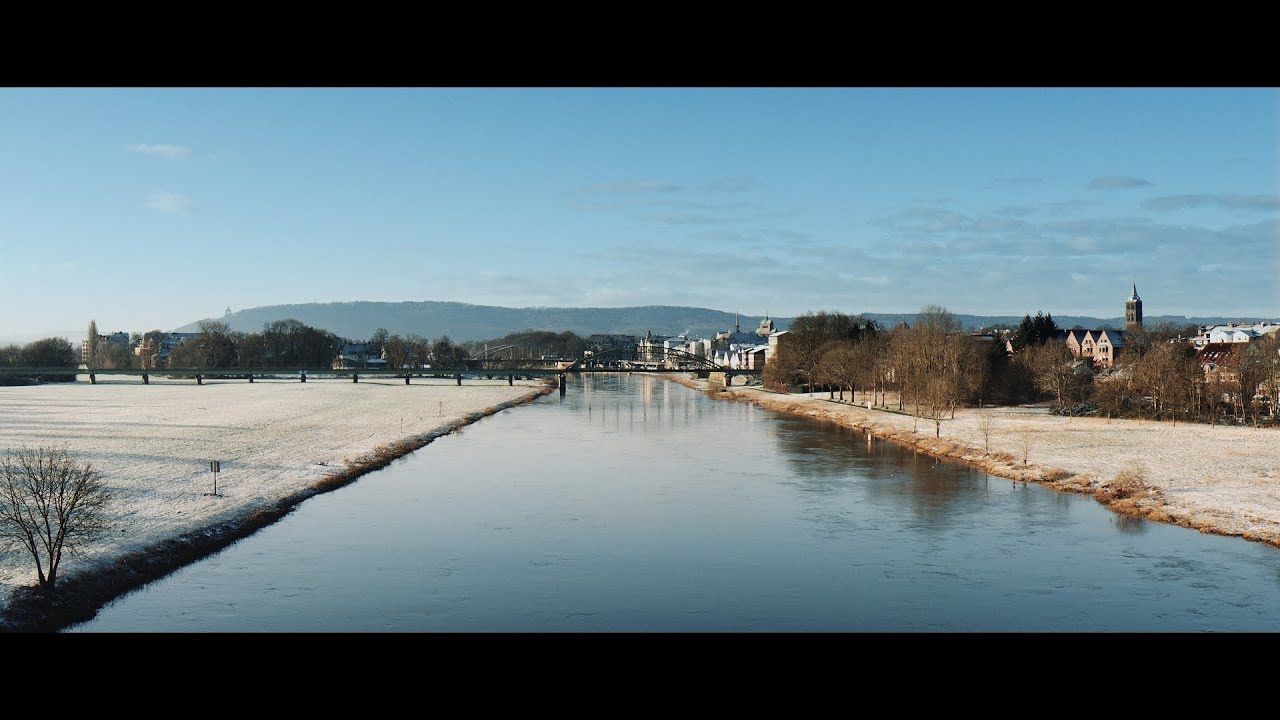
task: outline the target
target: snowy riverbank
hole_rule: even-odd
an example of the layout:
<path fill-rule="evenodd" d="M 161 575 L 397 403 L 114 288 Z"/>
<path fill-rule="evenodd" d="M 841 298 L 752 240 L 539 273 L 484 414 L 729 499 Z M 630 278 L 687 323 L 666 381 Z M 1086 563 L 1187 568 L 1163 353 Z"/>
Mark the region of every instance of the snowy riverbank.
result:
<path fill-rule="evenodd" d="M 213 533 L 259 514 L 278 514 L 312 494 L 337 487 L 437 437 L 505 407 L 529 401 L 551 389 L 541 381 L 474 380 L 414 379 L 409 386 L 396 379 L 350 381 L 313 378 L 304 384 L 295 380 L 208 380 L 202 385 L 153 377 L 149 386 L 124 376 L 97 381 L 0 388 L 0 450 L 45 445 L 65 447 L 76 459 L 93 463 L 115 495 L 110 533 L 78 555 L 63 558 L 59 584 L 115 566 L 121 559 L 157 553 L 166 541 Z M 0 555 L 0 618 L 14 588 L 36 584 L 33 560 L 20 549 Z M 209 461 L 221 462 L 216 497 Z"/>

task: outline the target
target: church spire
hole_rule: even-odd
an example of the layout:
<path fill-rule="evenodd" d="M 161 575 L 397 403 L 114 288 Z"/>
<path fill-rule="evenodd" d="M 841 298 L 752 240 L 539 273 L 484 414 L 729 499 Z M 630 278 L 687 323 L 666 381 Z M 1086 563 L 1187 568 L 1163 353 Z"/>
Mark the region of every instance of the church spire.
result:
<path fill-rule="evenodd" d="M 1143 316 L 1142 302 L 1136 291 L 1136 280 L 1132 287 L 1131 296 L 1125 301 L 1125 319 L 1126 331 L 1133 331 L 1142 329 Z"/>

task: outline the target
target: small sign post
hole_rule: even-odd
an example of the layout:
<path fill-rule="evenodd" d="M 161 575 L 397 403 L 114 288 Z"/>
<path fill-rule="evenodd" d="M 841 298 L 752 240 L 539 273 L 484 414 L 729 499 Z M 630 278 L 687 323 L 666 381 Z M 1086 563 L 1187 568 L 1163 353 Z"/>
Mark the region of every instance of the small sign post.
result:
<path fill-rule="evenodd" d="M 217 487 L 217 477 L 220 470 L 220 461 L 214 460 L 210 460 L 210 469 L 213 476 L 213 493 L 205 493 L 205 495 L 218 496 Z"/>

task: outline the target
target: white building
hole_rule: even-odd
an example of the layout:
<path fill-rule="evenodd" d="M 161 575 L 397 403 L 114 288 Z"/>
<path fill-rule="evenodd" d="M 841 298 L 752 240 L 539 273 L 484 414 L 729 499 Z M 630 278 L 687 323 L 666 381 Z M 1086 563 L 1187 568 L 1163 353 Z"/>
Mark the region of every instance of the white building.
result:
<path fill-rule="evenodd" d="M 711 360 L 718 365 L 732 369 L 763 370 L 764 363 L 769 349 L 769 345 L 757 344 L 744 344 L 732 343 L 726 349 L 715 351 Z"/>
<path fill-rule="evenodd" d="M 1274 332 L 1280 329 L 1280 323 L 1269 321 L 1263 321 L 1256 323 L 1229 323 L 1224 325 L 1208 326 L 1201 326 L 1202 333 L 1195 340 L 1195 344 L 1198 348 L 1211 343 L 1246 343 Z"/>
<path fill-rule="evenodd" d="M 343 345 L 338 356 L 333 360 L 331 365 L 332 369 L 380 369 L 386 367 L 386 361 L 379 355 L 374 355 L 365 343 L 349 343 Z"/>

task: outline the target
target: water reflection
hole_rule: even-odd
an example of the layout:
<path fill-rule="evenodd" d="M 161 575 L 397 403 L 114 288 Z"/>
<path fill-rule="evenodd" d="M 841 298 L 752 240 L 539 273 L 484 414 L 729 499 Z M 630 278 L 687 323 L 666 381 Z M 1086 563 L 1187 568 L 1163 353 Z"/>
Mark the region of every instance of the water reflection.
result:
<path fill-rule="evenodd" d="M 1112 519 L 1112 523 L 1120 532 L 1128 534 L 1140 534 L 1146 532 L 1148 521 L 1141 518 L 1120 514 L 1116 514 Z"/>
<path fill-rule="evenodd" d="M 719 401 L 674 383 L 642 375 L 571 376 L 567 391 L 483 420 L 341 490 L 309 500 L 279 523 L 123 600 L 75 631 L 590 631 L 1013 631 L 1280 630 L 1280 553 L 1266 546 L 1113 515 L 1091 499 L 993 477 L 893 445 L 839 425 L 773 413 L 745 403 Z"/>
<path fill-rule="evenodd" d="M 786 417 L 775 421 L 781 431 L 772 436 L 794 479 L 788 482 L 804 493 L 851 493 L 868 502 L 900 505 L 913 513 L 917 519 L 937 529 L 950 522 L 953 516 L 963 516 L 973 511 L 968 503 L 973 500 L 983 507 L 989 490 L 988 476 L 956 463 L 943 460 L 885 441 L 873 439 L 866 433 L 828 421 L 816 421 L 810 418 Z"/>

